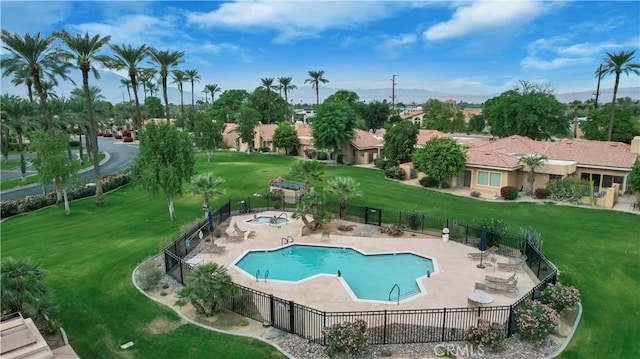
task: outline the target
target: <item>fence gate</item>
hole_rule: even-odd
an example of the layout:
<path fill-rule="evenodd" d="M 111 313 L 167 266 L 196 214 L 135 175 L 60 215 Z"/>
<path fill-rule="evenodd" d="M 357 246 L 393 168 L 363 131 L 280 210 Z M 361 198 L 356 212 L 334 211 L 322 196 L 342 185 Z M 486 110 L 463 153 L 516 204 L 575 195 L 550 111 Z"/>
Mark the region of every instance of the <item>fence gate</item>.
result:
<path fill-rule="evenodd" d="M 292 303 L 278 298 L 272 297 L 271 301 L 272 309 L 272 323 L 273 327 L 280 329 L 287 332 L 291 332 L 292 328 L 291 327 Z"/>
<path fill-rule="evenodd" d="M 378 208 L 365 207 L 365 224 L 373 224 L 381 227 L 382 209 Z"/>

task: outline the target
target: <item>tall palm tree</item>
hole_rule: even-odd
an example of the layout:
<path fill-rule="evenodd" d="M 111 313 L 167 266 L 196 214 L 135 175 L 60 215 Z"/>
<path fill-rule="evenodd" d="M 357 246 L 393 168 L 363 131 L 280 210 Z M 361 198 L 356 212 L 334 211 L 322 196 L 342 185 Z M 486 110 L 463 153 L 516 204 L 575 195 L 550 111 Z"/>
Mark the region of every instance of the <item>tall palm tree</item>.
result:
<path fill-rule="evenodd" d="M 573 115 L 573 138 L 577 138 L 578 116 L 579 111 L 580 111 L 584 108 L 585 104 L 581 103 L 583 102 L 579 100 L 575 100 L 570 103 L 569 104 L 569 109 L 572 113 Z"/>
<path fill-rule="evenodd" d="M 355 181 L 352 177 L 342 177 L 338 176 L 328 181 L 324 191 L 326 191 L 335 195 L 338 196 L 340 203 L 340 218 L 344 218 L 344 212 L 346 205 L 346 199 L 354 197 L 361 196 L 362 194 L 359 190 L 359 183 Z"/>
<path fill-rule="evenodd" d="M 175 70 L 171 73 L 173 73 L 173 81 L 177 86 L 180 93 L 181 101 L 181 116 L 184 121 L 184 111 L 183 90 L 183 84 L 187 79 L 185 72 L 179 70 Z"/>
<path fill-rule="evenodd" d="M 271 123 L 270 116 L 271 91 L 277 87 L 274 84 L 274 78 L 262 78 L 261 80 L 261 84 L 260 88 L 266 91 L 266 123 Z"/>
<path fill-rule="evenodd" d="M 33 82 L 30 75 L 27 67 L 22 66 L 18 66 L 18 68 L 13 69 L 8 66 L 6 68 L 4 63 L 3 65 L 4 69 L 2 74 L 3 78 L 12 74 L 13 74 L 13 78 L 10 83 L 15 86 L 19 86 L 24 84 L 27 88 L 30 103 L 34 101 L 33 96 Z"/>
<path fill-rule="evenodd" d="M 598 100 L 600 93 L 600 85 L 602 78 L 604 74 L 603 70 L 603 66 L 601 63 L 598 67 L 595 72 L 595 76 L 597 77 L 597 87 L 595 93 L 594 92 L 595 97 L 594 108 L 598 109 Z"/>
<path fill-rule="evenodd" d="M 59 55 L 64 59 L 68 60 L 75 59 L 78 67 L 82 74 L 84 97 L 84 104 L 86 108 L 86 114 L 89 125 L 88 127 L 91 146 L 91 156 L 93 160 L 96 195 L 96 205 L 103 205 L 103 195 L 99 163 L 97 133 L 97 125 L 94 118 L 93 107 L 94 99 L 91 98 L 89 82 L 89 72 L 91 71 L 96 80 L 100 78 L 99 71 L 91 64 L 94 62 L 105 64 L 109 62 L 108 56 L 98 54 L 102 47 L 106 45 L 112 37 L 96 35 L 90 37 L 88 33 L 83 35 L 77 34 L 74 36 L 63 30 L 55 33 L 56 36 L 61 39 L 68 49 L 59 51 Z"/>
<path fill-rule="evenodd" d="M 321 180 L 323 173 L 322 169 L 323 165 L 319 162 L 315 160 L 299 160 L 292 165 L 290 170 L 291 176 L 303 179 L 305 186 L 305 193 L 311 193 L 311 187 L 310 183 L 312 179 Z"/>
<path fill-rule="evenodd" d="M 153 78 L 156 74 L 156 70 L 154 69 L 139 69 L 138 72 L 138 81 L 142 87 L 142 91 L 144 94 L 144 99 L 146 102 L 147 98 L 147 92 L 152 86 L 153 88 L 152 82 L 153 84 Z M 153 96 L 153 94 L 150 95 Z"/>
<path fill-rule="evenodd" d="M 313 88 L 316 90 L 316 104 L 318 107 L 319 103 L 319 84 L 322 83 L 327 83 L 330 81 L 323 77 L 324 73 L 324 70 L 314 71 L 310 70 L 307 74 L 311 77 L 307 79 L 306 79 L 304 83 L 311 83 Z"/>
<path fill-rule="evenodd" d="M 195 100 L 194 85 L 196 82 L 200 82 L 201 78 L 201 77 L 196 69 L 187 69 L 189 70 L 185 70 L 186 77 L 186 81 L 189 81 L 191 84 L 192 109 L 193 110 L 195 110 Z"/>
<path fill-rule="evenodd" d="M 139 69 L 138 67 L 141 62 L 147 57 L 148 47 L 144 44 L 137 47 L 133 47 L 130 45 L 121 45 L 110 45 L 113 54 L 107 63 L 107 67 L 119 70 L 127 70 L 131 82 L 131 86 L 133 90 L 136 109 L 136 118 L 134 122 L 136 129 L 142 127 L 142 114 L 138 94 L 138 83 L 137 78 Z"/>
<path fill-rule="evenodd" d="M 49 133 L 51 138 L 55 137 L 53 119 L 47 101 L 47 95 L 43 88 L 43 78 L 44 76 L 57 85 L 56 76 L 66 80 L 71 80 L 67 75 L 70 64 L 62 61 L 57 55 L 52 46 L 56 38 L 52 35 L 43 38 L 39 32 L 34 37 L 27 33 L 23 36 L 3 29 L 1 37 L 2 43 L 2 48 L 9 52 L 11 57 L 4 59 L 2 66 L 8 69 L 13 73 L 24 71 L 26 70 L 31 79 L 40 99 L 45 115 L 45 119 Z"/>
<path fill-rule="evenodd" d="M 40 124 L 35 115 L 36 109 L 33 103 L 24 100 L 16 96 L 7 94 L 3 94 L 0 100 L 0 112 L 2 115 L 2 120 L 3 130 L 14 132 L 17 138 L 18 148 L 20 155 L 20 162 L 22 182 L 26 182 L 26 162 L 24 152 L 24 134 L 29 131 L 39 128 Z M 4 137 L 2 141 L 7 142 Z"/>
<path fill-rule="evenodd" d="M 287 105 L 289 104 L 288 96 L 288 92 L 297 88 L 296 85 L 291 84 L 292 80 L 292 77 L 280 77 L 278 78 L 279 88 L 284 92 L 285 98 Z"/>
<path fill-rule="evenodd" d="M 213 83 L 215 84 L 209 84 L 205 86 L 205 90 L 206 90 L 211 94 L 212 98 L 212 104 L 215 100 L 215 93 L 221 92 L 222 88 L 218 86 L 220 85 Z"/>
<path fill-rule="evenodd" d="M 631 51 L 620 51 L 616 53 L 607 53 L 602 71 L 604 75 L 615 74 L 615 80 L 614 87 L 608 131 L 607 141 L 611 141 L 612 132 L 615 119 L 616 98 L 619 84 L 620 75 L 623 73 L 627 75 L 631 74 L 640 75 L 640 63 L 631 63 L 635 56 L 636 49 Z"/>
<path fill-rule="evenodd" d="M 209 203 L 215 195 L 221 195 L 225 193 L 225 191 L 219 188 L 224 181 L 222 178 L 215 176 L 210 173 L 206 174 L 198 175 L 193 177 L 191 181 L 189 186 L 190 190 L 193 194 L 197 194 L 202 197 L 203 205 L 203 209 L 205 212 L 205 218 L 207 217 L 209 208 L 210 208 Z"/>
<path fill-rule="evenodd" d="M 93 143 L 97 147 L 97 129 L 103 125 L 96 120 L 95 119 L 96 115 L 102 115 L 99 109 L 93 108 L 97 102 L 105 99 L 101 93 L 101 89 L 96 86 L 90 86 L 89 91 L 89 98 L 92 103 L 92 107 L 96 133 L 96 139 L 90 138 L 89 137 L 87 149 L 88 156 L 93 160 L 98 152 L 93 150 Z M 91 125 L 89 119 L 85 119 L 84 116 L 77 116 L 74 122 L 73 120 L 74 125 L 78 127 L 80 131 L 78 132 L 80 137 L 80 158 L 83 158 L 82 153 L 82 141 L 81 137 L 83 129 L 86 129 L 87 133 L 91 130 L 89 128 Z M 86 101 L 84 89 L 80 88 L 76 88 L 71 91 L 71 96 L 70 98 L 74 103 L 78 101 L 86 108 L 85 100 Z M 94 163 L 95 168 L 95 160 Z"/>
<path fill-rule="evenodd" d="M 533 195 L 533 188 L 535 180 L 535 170 L 540 167 L 544 165 L 547 157 L 543 155 L 539 155 L 530 155 L 520 158 L 519 162 L 524 165 L 528 167 L 529 171 L 527 179 L 528 179 L 528 184 L 527 195 Z"/>
<path fill-rule="evenodd" d="M 40 314 L 46 314 L 48 310 L 46 303 L 51 303 L 50 298 L 52 291 L 46 283 L 45 278 L 47 273 L 44 268 L 29 259 L 23 258 L 18 259 L 11 257 L 6 257 L 0 266 L 0 279 L 2 310 L 2 315 L 10 313 L 19 312 L 26 316 L 36 317 Z"/>
<path fill-rule="evenodd" d="M 131 86 L 132 84 L 130 79 L 120 79 L 120 84 L 121 82 L 120 88 L 125 87 L 127 90 L 128 97 L 130 102 L 132 101 L 131 94 Z"/>
<path fill-rule="evenodd" d="M 158 67 L 161 80 L 165 105 L 166 120 L 168 124 L 170 120 L 170 114 L 168 101 L 167 84 L 167 79 L 169 71 L 183 62 L 182 58 L 185 52 L 179 51 L 159 50 L 152 48 L 148 52 L 152 63 Z"/>

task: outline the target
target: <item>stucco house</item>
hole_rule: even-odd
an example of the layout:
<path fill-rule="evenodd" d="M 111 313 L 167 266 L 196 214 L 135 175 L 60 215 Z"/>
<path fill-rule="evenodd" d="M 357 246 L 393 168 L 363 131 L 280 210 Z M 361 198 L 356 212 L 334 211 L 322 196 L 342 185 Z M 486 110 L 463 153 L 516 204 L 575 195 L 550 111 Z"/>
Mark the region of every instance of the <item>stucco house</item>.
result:
<path fill-rule="evenodd" d="M 374 160 L 381 157 L 383 146 L 383 138 L 382 134 L 377 134 L 359 129 L 355 129 L 355 136 L 345 147 L 342 152 L 344 157 L 344 163 L 359 164 L 366 164 L 373 163 Z"/>

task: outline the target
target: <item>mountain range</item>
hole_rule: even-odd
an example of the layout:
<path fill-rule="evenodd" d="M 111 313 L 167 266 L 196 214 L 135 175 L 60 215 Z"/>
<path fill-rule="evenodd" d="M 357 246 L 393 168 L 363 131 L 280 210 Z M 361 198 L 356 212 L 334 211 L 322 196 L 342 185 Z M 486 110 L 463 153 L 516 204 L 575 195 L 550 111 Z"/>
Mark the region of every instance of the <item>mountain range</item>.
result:
<path fill-rule="evenodd" d="M 475 103 L 479 104 L 500 94 L 461 94 L 447 93 L 425 89 L 415 89 L 395 88 L 396 103 L 413 104 L 420 104 L 431 98 L 442 100 L 453 99 L 459 102 Z M 117 103 L 128 100 L 127 89 L 120 84 L 123 77 L 115 73 L 107 71 L 100 71 L 100 79 L 90 78 L 90 84 L 99 87 L 106 100 L 113 103 Z M 344 89 L 358 94 L 361 100 L 365 101 L 384 100 L 391 101 L 392 88 L 361 89 Z M 289 98 L 293 104 L 315 103 L 316 99 L 315 89 L 312 89 L 310 85 L 302 85 L 289 93 Z M 556 98 L 563 103 L 568 103 L 574 100 L 584 101 L 590 98 L 594 98 L 594 90 L 566 93 L 557 93 Z M 26 87 L 22 86 L 17 87 L 12 85 L 9 77 L 3 77 L 1 83 L 0 92 L 26 97 L 27 93 Z M 56 89 L 57 94 L 67 96 L 73 89 L 80 86 L 82 82 L 79 73 L 71 76 L 76 85 L 68 81 L 60 81 L 60 85 Z M 617 98 L 629 97 L 635 100 L 640 100 L 640 87 L 619 88 Z M 168 91 L 169 103 L 180 104 L 180 93 L 176 87 L 169 87 Z M 319 92 L 321 101 L 340 89 L 320 86 Z M 610 101 L 613 91 L 612 87 L 600 90 L 600 102 Z M 184 83 L 184 104 L 191 104 L 190 83 Z M 196 91 L 195 100 L 205 101 L 205 93 Z M 139 94 L 140 101 L 144 102 L 144 95 L 141 88 Z M 203 83 L 195 84 L 195 88 L 203 88 Z M 250 92 L 254 89 L 245 89 Z M 162 97 L 160 92 L 157 97 Z M 209 95 L 208 100 L 212 100 Z"/>

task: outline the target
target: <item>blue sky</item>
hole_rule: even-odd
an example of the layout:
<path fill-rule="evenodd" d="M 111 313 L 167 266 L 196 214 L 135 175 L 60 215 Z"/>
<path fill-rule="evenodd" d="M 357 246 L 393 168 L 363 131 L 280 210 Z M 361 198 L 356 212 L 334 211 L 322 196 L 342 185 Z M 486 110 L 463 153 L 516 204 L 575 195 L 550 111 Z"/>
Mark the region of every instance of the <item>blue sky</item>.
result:
<path fill-rule="evenodd" d="M 180 50 L 186 52 L 180 69 L 197 69 L 203 78 L 196 86 L 196 98 L 203 97 L 200 92 L 205 84 L 217 83 L 224 89 L 244 88 L 251 91 L 260 84 L 260 78 L 288 76 L 299 89 L 290 95 L 297 103 L 296 92 L 301 97 L 309 96 L 310 85 L 304 83 L 308 70 L 324 70 L 328 88 L 353 90 L 358 89 L 390 88 L 392 75 L 396 75 L 396 87 L 404 89 L 425 89 L 453 94 L 495 95 L 512 88 L 520 80 L 548 83 L 559 93 L 595 90 L 596 80 L 594 73 L 607 52 L 640 49 L 640 1 L 393 1 L 246 1 L 228 2 L 206 1 L 86 1 L 82 2 L 6 1 L 0 2 L 2 28 L 12 32 L 49 33 L 58 29 L 93 34 L 111 35 L 113 44 L 147 45 L 160 49 Z M 623 76 L 620 87 L 640 87 L 639 77 Z M 613 87 L 613 76 L 603 79 L 603 87 Z"/>

